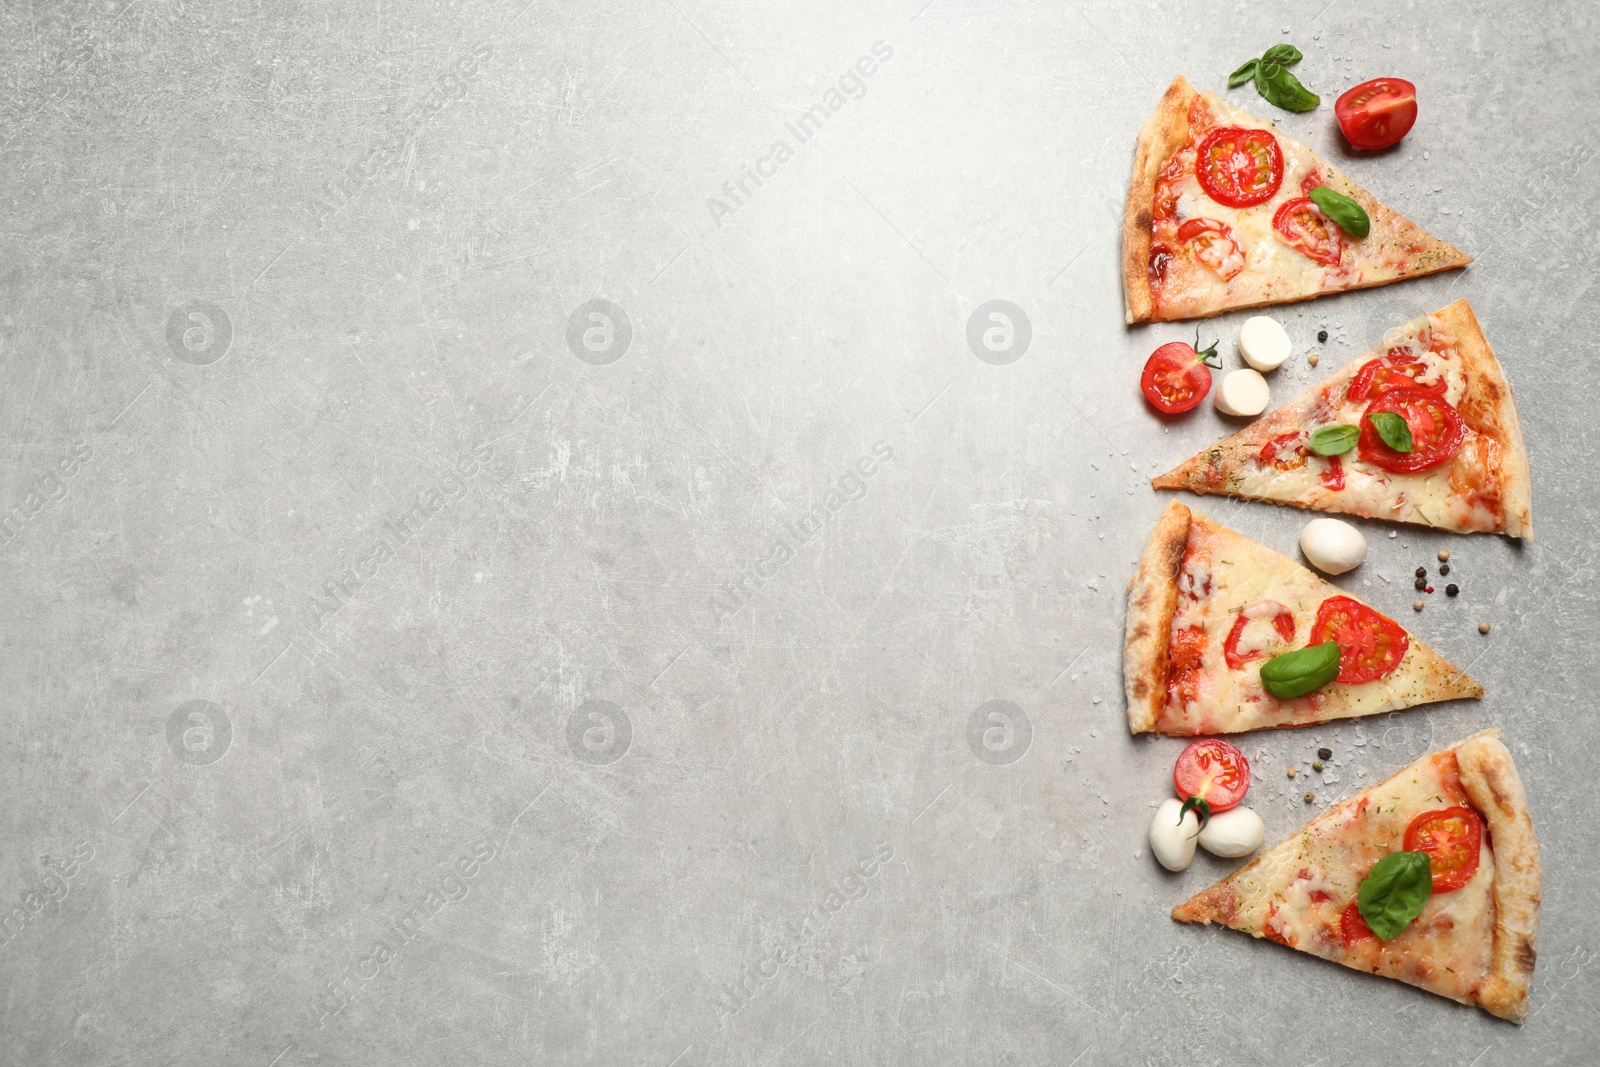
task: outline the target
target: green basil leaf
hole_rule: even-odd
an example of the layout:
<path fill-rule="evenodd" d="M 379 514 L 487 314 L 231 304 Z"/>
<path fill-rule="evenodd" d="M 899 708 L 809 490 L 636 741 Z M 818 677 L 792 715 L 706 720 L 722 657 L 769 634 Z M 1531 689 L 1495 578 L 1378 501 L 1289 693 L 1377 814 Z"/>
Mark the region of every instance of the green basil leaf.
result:
<path fill-rule="evenodd" d="M 1370 231 L 1370 218 L 1358 202 L 1325 186 L 1317 186 L 1310 191 L 1309 196 L 1321 211 L 1347 232 L 1358 239 L 1366 237 Z"/>
<path fill-rule="evenodd" d="M 1359 427 L 1347 424 L 1324 425 L 1312 432 L 1309 438 L 1308 447 L 1315 453 L 1322 456 L 1337 456 L 1348 452 L 1355 447 L 1359 439 Z"/>
<path fill-rule="evenodd" d="M 1271 47 L 1265 52 L 1261 58 L 1263 62 L 1277 63 L 1285 67 L 1291 66 L 1303 58 L 1302 53 L 1291 44 L 1279 44 Z"/>
<path fill-rule="evenodd" d="M 1265 63 L 1258 61 L 1253 74 L 1253 80 L 1258 92 L 1265 98 L 1268 92 L 1265 79 L 1269 72 L 1275 73 L 1283 69 L 1280 64 L 1272 63 Z"/>
<path fill-rule="evenodd" d="M 1384 443 L 1396 453 L 1410 453 L 1413 448 L 1413 439 L 1408 425 L 1401 415 L 1391 412 L 1368 413 L 1367 418 L 1373 423 Z"/>
<path fill-rule="evenodd" d="M 1422 911 L 1432 894 L 1432 881 L 1429 857 L 1425 853 L 1401 851 L 1384 856 L 1361 883 L 1357 896 L 1358 910 L 1370 928 L 1381 940 L 1388 941 L 1398 936 Z"/>
<path fill-rule="evenodd" d="M 1258 60 L 1252 59 L 1241 66 L 1230 75 L 1228 81 L 1228 88 L 1235 88 L 1252 80 L 1258 64 Z"/>
<path fill-rule="evenodd" d="M 1254 80 L 1259 93 L 1270 103 L 1285 110 L 1296 112 L 1306 112 L 1314 109 L 1320 104 L 1320 97 L 1306 89 L 1292 73 L 1279 63 L 1264 60 L 1257 65 Z"/>
<path fill-rule="evenodd" d="M 1276 656 L 1262 665 L 1260 674 L 1264 687 L 1275 696 L 1285 699 L 1303 696 L 1333 681 L 1339 672 L 1340 660 L 1340 647 L 1335 641 L 1330 641 Z"/>

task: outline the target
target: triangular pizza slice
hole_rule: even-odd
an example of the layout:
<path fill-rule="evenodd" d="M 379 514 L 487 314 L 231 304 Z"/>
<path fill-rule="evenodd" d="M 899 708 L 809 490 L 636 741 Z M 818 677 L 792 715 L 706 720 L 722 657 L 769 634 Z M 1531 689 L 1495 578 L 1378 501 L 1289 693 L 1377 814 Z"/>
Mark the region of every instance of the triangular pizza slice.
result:
<path fill-rule="evenodd" d="M 1483 687 L 1388 618 L 1293 561 L 1174 502 L 1160 516 L 1130 584 L 1124 669 L 1130 731 L 1185 735 L 1224 734 L 1376 714 L 1449 699 L 1482 697 Z M 1299 696 L 1278 696 L 1269 690 L 1261 668 L 1278 656 L 1330 641 L 1338 644 L 1337 675 Z"/>
<path fill-rule="evenodd" d="M 1496 730 L 1488 730 L 1422 758 L 1385 781 L 1328 810 L 1287 841 L 1258 855 L 1252 863 L 1173 909 L 1172 918 L 1186 923 L 1217 923 L 1369 973 L 1394 978 L 1518 1023 L 1527 1016 L 1527 991 L 1534 967 L 1541 884 L 1538 845 L 1517 771 Z M 1373 872 L 1380 862 L 1400 852 L 1425 854 L 1427 867 L 1416 860 L 1409 886 L 1386 873 L 1408 865 L 1389 860 L 1386 872 Z M 1367 876 L 1386 884 L 1369 886 L 1364 904 L 1357 899 Z M 1381 940 L 1373 925 L 1391 936 Z"/>
<path fill-rule="evenodd" d="M 1206 317 L 1230 310 L 1297 301 L 1322 294 L 1374 286 L 1462 266 L 1472 259 L 1382 204 L 1307 147 L 1280 134 L 1273 125 L 1198 90 L 1179 75 L 1141 130 L 1123 225 L 1123 268 L 1128 323 Z M 1310 197 L 1319 184 L 1358 203 L 1369 220 L 1369 231 L 1360 238 L 1338 226 Z"/>
<path fill-rule="evenodd" d="M 1527 452 L 1510 386 L 1465 299 L 1389 332 L 1382 343 L 1294 400 L 1152 481 L 1153 486 L 1288 504 L 1302 508 L 1425 525 L 1456 532 L 1490 532 L 1531 539 L 1531 478 Z M 1395 449 L 1383 421 L 1404 427 L 1403 452 Z"/>

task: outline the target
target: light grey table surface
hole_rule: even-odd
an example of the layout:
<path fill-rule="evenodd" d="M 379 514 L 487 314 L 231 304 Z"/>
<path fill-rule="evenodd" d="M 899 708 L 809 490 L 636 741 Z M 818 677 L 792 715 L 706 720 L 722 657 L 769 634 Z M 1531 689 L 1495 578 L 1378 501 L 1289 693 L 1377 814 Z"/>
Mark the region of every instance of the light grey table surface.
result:
<path fill-rule="evenodd" d="M 0 562 L 0 903 L 11 918 L 0 951 L 0 1062 L 24 1065 L 576 1064 L 1592 1064 L 1600 1037 L 1595 580 L 1600 34 L 1594 5 L 1287 3 L 1217 12 L 1154 3 L 730 2 L 35 3 L 0 8 L 1 503 L 10 517 Z M 1402 320 L 1469 296 L 1514 385 L 1533 460 L 1535 543 L 1367 525 L 1369 561 L 1341 580 L 1483 681 L 1488 697 L 1340 726 L 1247 736 L 1269 841 L 1426 751 L 1491 725 L 1502 729 L 1531 795 L 1547 877 L 1531 1015 L 1525 1027 L 1233 933 L 1171 923 L 1168 908 L 1236 865 L 1204 857 L 1179 876 L 1152 863 L 1144 832 L 1182 742 L 1128 737 L 1119 668 L 1125 582 L 1163 497 L 1146 480 L 1231 429 L 1210 407 L 1166 427 L 1137 398 L 1144 356 L 1192 326 L 1123 327 L 1118 233 L 1136 130 L 1175 73 L 1218 92 L 1232 67 L 1279 40 L 1298 44 L 1322 110 L 1290 116 L 1243 88 L 1228 96 L 1328 155 L 1383 200 L 1478 258 L 1466 271 L 1280 310 L 1298 351 L 1272 383 L 1280 401 L 1356 356 Z M 1418 83 L 1422 118 L 1398 150 L 1362 159 L 1340 149 L 1330 103 L 1345 87 L 1383 73 Z M 1292 554 L 1304 513 L 1207 499 L 1201 509 L 1265 544 Z M 967 323 L 991 299 L 1015 304 L 1012 362 L 974 355 Z M 1446 545 L 1463 594 L 1411 615 L 1410 571 Z M 1202 325 L 1235 367 L 1238 314 Z M 1336 752 L 1327 772 L 1287 781 L 1322 744 Z M 804 141 L 790 126 L 822 104 Z"/>

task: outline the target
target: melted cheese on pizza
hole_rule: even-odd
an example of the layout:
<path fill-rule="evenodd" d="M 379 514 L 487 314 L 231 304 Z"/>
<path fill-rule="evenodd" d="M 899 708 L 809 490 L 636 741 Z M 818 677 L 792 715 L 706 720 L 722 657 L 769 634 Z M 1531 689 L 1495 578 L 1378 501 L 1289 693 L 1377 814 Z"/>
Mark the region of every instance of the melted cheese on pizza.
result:
<path fill-rule="evenodd" d="M 1341 246 L 1337 263 L 1325 264 L 1293 247 L 1274 227 L 1275 214 L 1284 203 L 1308 196 L 1309 189 L 1324 184 L 1349 196 L 1356 188 L 1304 146 L 1278 134 L 1271 124 L 1203 95 L 1190 106 L 1190 140 L 1167 160 L 1155 188 L 1149 275 L 1153 302 L 1161 317 L 1180 318 L 1364 286 L 1428 268 L 1431 253 L 1421 242 L 1422 232 L 1386 210 L 1373 218 L 1369 237 L 1358 240 L 1333 226 Z M 1218 126 L 1265 130 L 1274 135 L 1283 157 L 1283 180 L 1274 195 L 1262 204 L 1241 208 L 1230 207 L 1210 197 L 1195 174 L 1199 144 Z M 1207 219 L 1226 228 L 1222 241 L 1213 232 L 1184 233 L 1184 223 Z M 1389 218 L 1405 224 L 1401 227 L 1385 227 Z"/>
<path fill-rule="evenodd" d="M 1359 684 L 1332 683 L 1304 697 L 1283 700 L 1267 692 L 1260 678 L 1260 666 L 1274 656 L 1306 646 L 1321 602 L 1339 592 L 1286 558 L 1275 564 L 1247 539 L 1209 523 L 1193 522 L 1177 580 L 1178 592 L 1169 641 L 1169 681 L 1167 699 L 1153 729 L 1181 735 L 1235 732 L 1397 710 L 1432 698 L 1418 692 L 1414 666 L 1424 653 L 1413 641 L 1396 669 L 1385 677 Z M 1238 636 L 1232 643 L 1233 663 L 1229 663 L 1230 637 L 1238 627 Z"/>
<path fill-rule="evenodd" d="M 1385 855 L 1402 849 L 1405 831 L 1415 817 L 1427 811 L 1471 804 L 1461 786 L 1455 754 L 1437 753 L 1364 795 L 1335 809 L 1303 830 L 1295 848 L 1275 850 L 1241 873 L 1221 917 L 1227 924 L 1358 969 L 1396 978 L 1466 1002 L 1488 972 L 1493 944 L 1494 908 L 1492 891 L 1495 865 L 1489 835 L 1483 835 L 1477 872 L 1461 889 L 1432 895 L 1420 915 L 1391 942 L 1368 939 L 1345 945 L 1340 918 L 1372 866 Z"/>
<path fill-rule="evenodd" d="M 1461 446 L 1446 462 L 1429 470 L 1412 473 L 1390 472 L 1361 459 L 1358 448 L 1337 457 L 1318 457 L 1305 446 L 1310 433 L 1321 426 L 1341 424 L 1360 427 L 1370 399 L 1350 400 L 1349 384 L 1369 359 L 1363 359 L 1329 381 L 1320 391 L 1283 409 L 1293 415 L 1275 415 L 1273 424 L 1296 427 L 1274 437 L 1254 458 L 1228 473 L 1228 491 L 1247 496 L 1296 501 L 1304 506 L 1368 517 L 1464 530 L 1495 532 L 1504 526 L 1502 488 L 1497 479 L 1502 468 L 1502 445 L 1475 426 L 1470 408 L 1461 411 L 1466 426 Z M 1445 384 L 1444 400 L 1460 410 L 1468 389 L 1467 372 L 1454 338 L 1436 316 L 1426 316 L 1388 333 L 1384 342 L 1384 356 L 1417 359 L 1424 368 L 1415 377 L 1419 385 Z"/>

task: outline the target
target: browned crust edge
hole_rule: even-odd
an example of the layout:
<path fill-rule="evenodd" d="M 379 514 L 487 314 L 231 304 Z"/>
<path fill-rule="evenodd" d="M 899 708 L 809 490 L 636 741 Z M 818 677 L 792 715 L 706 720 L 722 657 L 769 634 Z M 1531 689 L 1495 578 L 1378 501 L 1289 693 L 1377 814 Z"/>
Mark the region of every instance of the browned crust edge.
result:
<path fill-rule="evenodd" d="M 1140 129 L 1123 225 L 1123 273 L 1127 324 L 1150 321 L 1155 309 L 1148 276 L 1150 253 L 1153 199 L 1156 181 L 1168 158 L 1186 143 L 1189 136 L 1188 109 L 1198 92 L 1179 74 L 1168 87 L 1156 109 Z"/>
<path fill-rule="evenodd" d="M 1495 868 L 1492 890 L 1495 905 L 1494 940 L 1488 975 L 1475 994 L 1478 1004 L 1496 1017 L 1519 1023 L 1528 1016 L 1527 996 L 1536 958 L 1535 945 L 1541 900 L 1542 874 L 1538 845 L 1522 783 L 1510 754 L 1494 729 L 1470 737 L 1455 747 L 1462 784 L 1473 804 L 1487 819 Z"/>
<path fill-rule="evenodd" d="M 1190 509 L 1175 500 L 1159 516 L 1128 587 L 1129 601 L 1125 629 L 1124 677 L 1130 733 L 1136 734 L 1152 730 L 1165 698 L 1171 624 L 1177 603 L 1177 576 L 1187 544 L 1191 517 Z"/>
<path fill-rule="evenodd" d="M 1464 362 L 1470 369 L 1471 393 L 1461 402 L 1482 425 L 1474 427 L 1494 438 L 1500 444 L 1502 451 L 1496 477 L 1502 487 L 1505 519 L 1501 534 L 1532 540 L 1531 497 L 1531 468 L 1512 389 L 1468 301 L 1462 297 L 1436 313 L 1455 337 Z"/>

